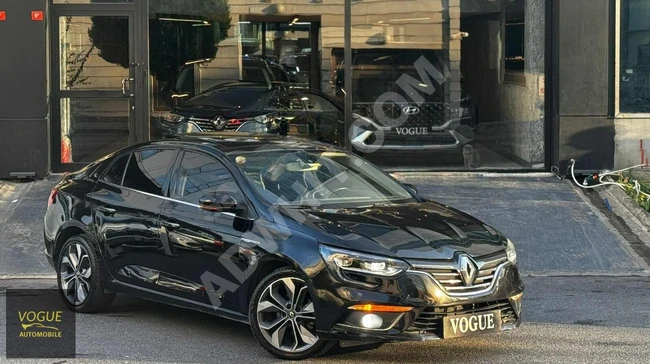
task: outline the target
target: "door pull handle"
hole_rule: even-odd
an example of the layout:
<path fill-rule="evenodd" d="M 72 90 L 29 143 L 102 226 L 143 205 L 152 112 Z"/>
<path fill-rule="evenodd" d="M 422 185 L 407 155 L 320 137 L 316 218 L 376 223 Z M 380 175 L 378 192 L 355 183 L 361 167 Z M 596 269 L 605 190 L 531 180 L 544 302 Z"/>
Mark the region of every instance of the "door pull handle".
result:
<path fill-rule="evenodd" d="M 129 77 L 122 79 L 122 94 L 125 96 L 129 97 L 133 97 L 135 95 L 131 93 L 127 93 L 126 87 L 126 83 L 135 80 L 132 78 L 127 78 Z"/>

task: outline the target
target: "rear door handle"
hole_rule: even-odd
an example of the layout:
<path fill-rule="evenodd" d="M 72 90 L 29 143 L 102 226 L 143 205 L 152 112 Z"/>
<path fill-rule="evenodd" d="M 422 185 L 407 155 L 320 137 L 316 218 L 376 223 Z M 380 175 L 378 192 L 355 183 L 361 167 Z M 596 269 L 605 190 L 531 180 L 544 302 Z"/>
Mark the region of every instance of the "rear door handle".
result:
<path fill-rule="evenodd" d="M 106 215 L 114 215 L 116 211 L 115 209 L 104 206 L 99 206 L 95 209 L 98 211 Z"/>
<path fill-rule="evenodd" d="M 166 221 L 162 221 L 160 225 L 166 228 L 172 230 L 177 229 L 181 226 L 177 223 L 175 223 Z"/>

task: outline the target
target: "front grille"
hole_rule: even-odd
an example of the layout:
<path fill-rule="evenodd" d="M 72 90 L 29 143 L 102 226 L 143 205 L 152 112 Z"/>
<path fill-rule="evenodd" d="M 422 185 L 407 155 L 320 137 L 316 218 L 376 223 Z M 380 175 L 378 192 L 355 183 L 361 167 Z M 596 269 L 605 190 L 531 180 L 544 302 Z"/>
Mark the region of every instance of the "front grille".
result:
<path fill-rule="evenodd" d="M 506 299 L 504 300 L 483 302 L 442 307 L 431 307 L 425 308 L 409 328 L 406 332 L 419 333 L 428 333 L 437 335 L 442 337 L 443 331 L 443 319 L 447 316 L 451 316 L 469 314 L 475 314 L 500 310 L 501 312 L 501 321 L 502 325 L 513 324 L 517 320 L 516 315 L 509 301 Z"/>
<path fill-rule="evenodd" d="M 192 117 L 188 119 L 190 120 L 190 121 L 195 123 L 198 126 L 204 131 L 216 131 L 213 121 L 208 119 L 198 118 Z"/>
<path fill-rule="evenodd" d="M 498 266 L 506 262 L 507 258 L 504 254 L 496 257 L 494 256 L 481 260 L 475 260 L 478 271 L 473 283 L 467 285 L 463 280 L 457 262 L 441 263 L 437 262 L 433 263 L 413 262 L 414 269 L 418 271 L 427 273 L 435 279 L 450 295 L 459 294 L 469 294 L 479 292 L 484 290 L 491 286 Z"/>
<path fill-rule="evenodd" d="M 420 105 L 415 105 L 392 103 L 385 102 L 382 106 L 382 110 L 386 117 L 393 120 L 396 120 L 402 117 L 404 108 L 410 106 L 414 106 L 418 108 L 419 112 L 413 115 L 409 115 L 404 124 L 400 125 L 384 125 L 382 126 L 401 127 L 424 127 L 429 128 L 433 126 L 439 126 L 443 125 L 453 117 L 449 104 L 445 103 L 424 103 Z M 353 112 L 370 118 L 382 124 L 382 117 L 378 117 L 374 112 L 375 103 L 353 103 Z"/>

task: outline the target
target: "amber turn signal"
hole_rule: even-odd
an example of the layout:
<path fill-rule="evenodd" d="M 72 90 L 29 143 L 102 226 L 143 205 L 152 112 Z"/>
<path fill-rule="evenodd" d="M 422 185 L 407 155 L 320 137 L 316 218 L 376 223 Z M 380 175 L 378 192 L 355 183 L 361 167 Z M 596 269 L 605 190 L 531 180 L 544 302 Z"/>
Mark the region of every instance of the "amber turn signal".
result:
<path fill-rule="evenodd" d="M 350 311 L 351 310 L 371 312 L 406 312 L 411 311 L 414 307 L 400 306 L 383 305 L 364 304 L 356 305 L 349 307 Z"/>

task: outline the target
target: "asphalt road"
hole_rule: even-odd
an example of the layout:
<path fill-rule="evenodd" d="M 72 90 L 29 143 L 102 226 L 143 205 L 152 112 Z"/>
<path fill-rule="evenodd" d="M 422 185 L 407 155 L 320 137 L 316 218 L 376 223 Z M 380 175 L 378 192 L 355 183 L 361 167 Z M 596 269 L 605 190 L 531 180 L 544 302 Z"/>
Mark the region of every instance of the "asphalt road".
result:
<path fill-rule="evenodd" d="M 307 362 L 332 363 L 608 363 L 650 363 L 650 278 L 638 277 L 525 277 L 527 293 L 524 300 L 525 323 L 515 332 L 460 339 L 419 343 L 386 344 L 375 350 L 350 349 Z M 268 355 L 255 341 L 247 326 L 207 315 L 125 296 L 119 296 L 107 313 L 77 316 L 77 346 L 78 358 L 64 363 L 132 363 L 137 362 L 266 363 L 281 362 Z M 43 288 L 53 286 L 54 281 L 0 280 L 0 335 L 5 336 L 4 288 Z M 61 359 L 42 360 L 21 360 L 20 363 L 63 363 Z M 0 343 L 0 358 L 4 358 L 5 344 L 3 339 Z"/>

